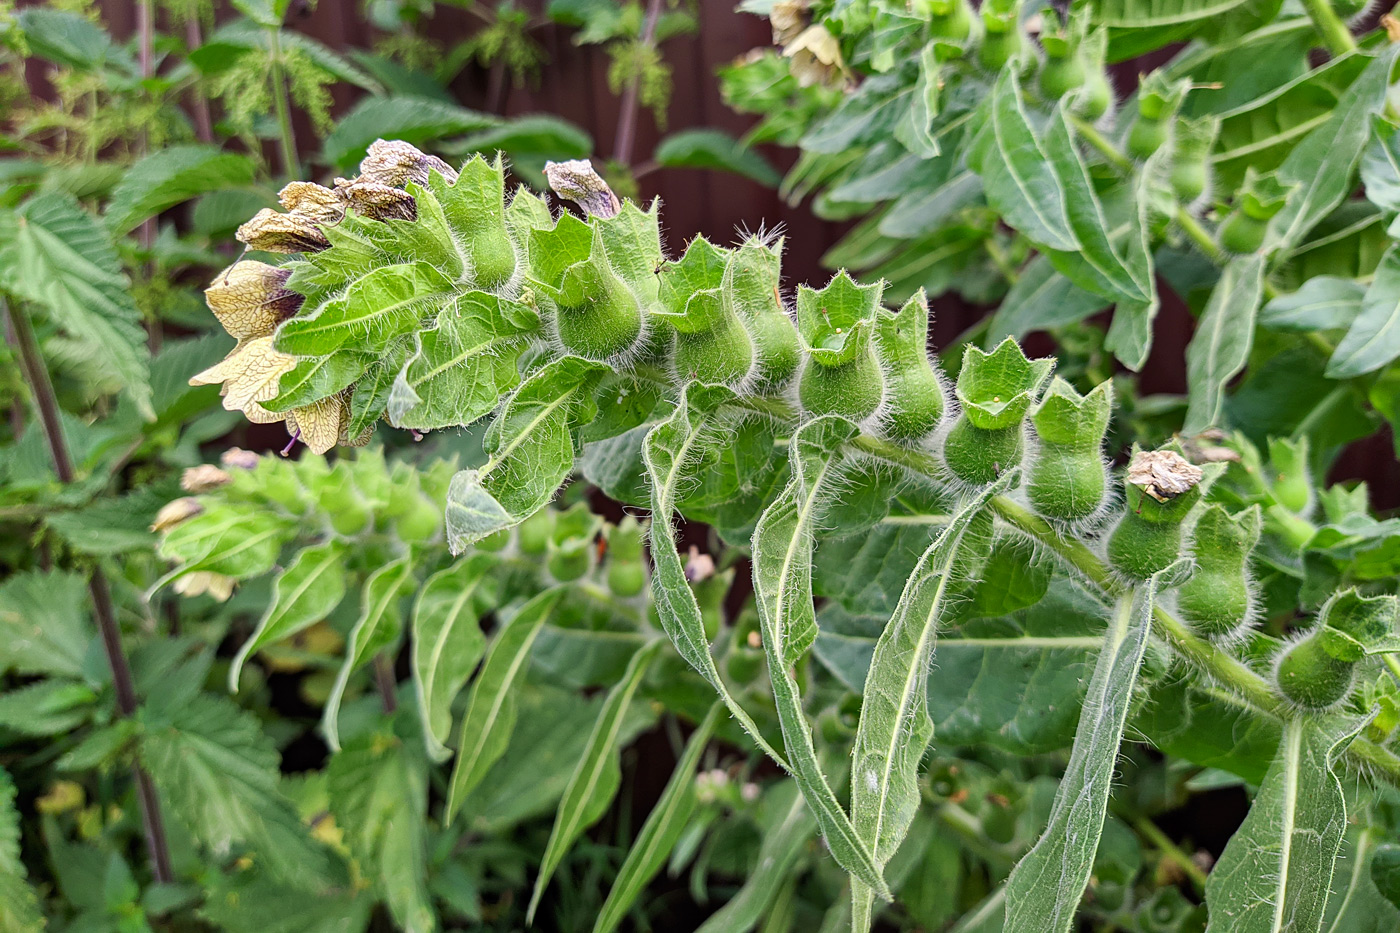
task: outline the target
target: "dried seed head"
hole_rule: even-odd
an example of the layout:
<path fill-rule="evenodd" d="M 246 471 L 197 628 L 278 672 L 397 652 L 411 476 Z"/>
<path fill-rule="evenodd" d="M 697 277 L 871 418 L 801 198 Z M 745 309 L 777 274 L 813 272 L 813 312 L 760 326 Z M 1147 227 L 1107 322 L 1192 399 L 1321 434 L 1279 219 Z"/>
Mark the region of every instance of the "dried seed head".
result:
<path fill-rule="evenodd" d="M 245 260 L 234 264 L 219 274 L 205 291 L 206 302 L 230 336 L 240 340 L 271 335 L 280 322 L 295 315 L 300 309 L 304 299 L 301 295 L 284 288 L 290 274 L 288 270 L 252 260 Z"/>
<path fill-rule="evenodd" d="M 173 528 L 183 522 L 202 513 L 205 507 L 197 500 L 191 497 L 183 497 L 172 501 L 163 506 L 158 512 L 150 530 L 157 533 L 163 533 Z"/>
<path fill-rule="evenodd" d="M 1167 502 L 1189 491 L 1201 481 L 1204 475 L 1200 468 L 1190 463 L 1174 451 L 1166 450 L 1138 451 L 1130 463 L 1127 480 L 1142 489 L 1144 493 L 1159 502 Z"/>
<path fill-rule="evenodd" d="M 428 155 L 406 142 L 379 139 L 369 146 L 365 159 L 360 164 L 361 177 L 358 181 L 373 182 L 400 188 L 410 182 L 420 185 L 427 185 L 430 171 L 435 170 L 442 174 L 449 182 L 455 184 L 458 174 L 446 163 L 434 156 Z"/>
<path fill-rule="evenodd" d="M 331 244 L 311 217 L 300 213 L 281 213 L 265 208 L 237 229 L 236 239 L 244 243 L 251 249 L 281 253 L 316 252 L 328 248 Z"/>
<path fill-rule="evenodd" d="M 224 470 L 212 464 L 203 464 L 184 470 L 181 479 L 181 487 L 184 491 L 196 494 L 207 492 L 227 484 L 232 481 L 232 477 Z"/>

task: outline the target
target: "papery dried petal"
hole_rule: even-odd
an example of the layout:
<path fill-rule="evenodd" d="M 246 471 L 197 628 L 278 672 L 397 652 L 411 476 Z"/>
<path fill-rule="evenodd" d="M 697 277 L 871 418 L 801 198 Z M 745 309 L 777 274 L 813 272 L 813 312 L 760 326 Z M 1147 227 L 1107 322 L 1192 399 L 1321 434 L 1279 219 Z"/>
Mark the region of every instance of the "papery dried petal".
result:
<path fill-rule="evenodd" d="M 302 215 L 319 222 L 336 223 L 343 218 L 346 208 L 346 204 L 336 191 L 315 183 L 303 181 L 292 181 L 279 192 L 279 200 L 285 210 Z"/>
<path fill-rule="evenodd" d="M 232 482 L 232 477 L 224 470 L 212 464 L 202 464 L 185 469 L 181 477 L 181 488 L 187 492 L 198 494 L 210 491 Z"/>
<path fill-rule="evenodd" d="M 252 412 L 273 415 L 255 403 L 267 402 L 278 394 L 280 377 L 296 367 L 296 358 L 273 349 L 271 336 L 243 341 L 222 361 L 191 378 L 190 385 L 198 385 L 223 383 L 223 407 L 230 411 L 244 411 L 251 420 L 256 420 Z M 276 415 L 267 420 L 280 420 L 282 416 Z"/>
<path fill-rule="evenodd" d="M 280 322 L 295 315 L 302 305 L 303 296 L 284 287 L 290 275 L 288 270 L 253 260 L 243 260 L 225 269 L 205 291 L 206 302 L 227 332 L 239 340 L 270 335 Z"/>
<path fill-rule="evenodd" d="M 1201 481 L 1205 474 L 1202 470 L 1171 450 L 1138 451 L 1129 465 L 1127 481 L 1141 488 L 1148 495 L 1160 502 L 1166 502 L 1189 491 Z"/>
<path fill-rule="evenodd" d="M 401 189 L 373 181 L 338 179 L 336 190 L 360 215 L 379 220 L 392 219 L 417 220 L 417 207 L 413 196 Z"/>
<path fill-rule="evenodd" d="M 151 532 L 162 533 L 203 512 L 205 507 L 196 499 L 191 497 L 183 497 L 167 503 L 158 511 L 154 521 L 150 527 Z"/>
<path fill-rule="evenodd" d="M 319 400 L 309 405 L 293 409 L 287 413 L 286 419 L 289 434 L 299 438 L 313 453 L 324 454 L 336 445 L 342 433 L 342 422 L 346 414 L 345 402 L 342 393 Z"/>
<path fill-rule="evenodd" d="M 249 221 L 239 227 L 235 239 L 246 244 L 250 249 L 281 253 L 314 252 L 329 248 L 330 242 L 311 218 L 303 214 L 284 214 L 265 207 Z"/>
<path fill-rule="evenodd" d="M 451 183 L 455 183 L 459 174 L 439 158 L 427 154 L 406 142 L 379 139 L 370 145 L 365 158 L 360 165 L 361 176 L 360 181 L 374 182 L 397 187 L 402 187 L 411 181 L 420 185 L 427 185 L 430 170 L 437 170 Z"/>

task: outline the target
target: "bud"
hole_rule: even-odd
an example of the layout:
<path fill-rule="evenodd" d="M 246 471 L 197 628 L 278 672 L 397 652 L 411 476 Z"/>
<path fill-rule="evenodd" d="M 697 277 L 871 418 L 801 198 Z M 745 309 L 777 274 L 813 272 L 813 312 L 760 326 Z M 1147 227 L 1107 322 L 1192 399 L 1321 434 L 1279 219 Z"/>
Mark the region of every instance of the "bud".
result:
<path fill-rule="evenodd" d="M 233 479 L 225 470 L 211 464 L 203 464 L 184 470 L 181 479 L 181 487 L 184 491 L 196 494 L 207 492 L 227 484 Z"/>
<path fill-rule="evenodd" d="M 427 154 L 406 142 L 379 139 L 369 146 L 366 156 L 360 164 L 361 177 L 357 180 L 364 182 L 375 182 L 394 187 L 402 187 L 411 182 L 421 186 L 427 185 L 431 171 L 438 171 L 450 183 L 455 183 L 458 177 L 457 172 L 441 159 Z"/>
<path fill-rule="evenodd" d="M 256 453 L 237 447 L 232 447 L 225 451 L 220 458 L 222 465 L 231 469 L 254 470 L 258 465 L 261 458 Z"/>
<path fill-rule="evenodd" d="M 219 274 L 205 291 L 206 303 L 229 335 L 239 340 L 269 336 L 281 322 L 295 315 L 303 305 L 303 296 L 284 287 L 290 275 L 289 270 L 253 260 L 243 260 L 232 265 Z"/>
<path fill-rule="evenodd" d="M 151 532 L 162 533 L 166 532 L 185 521 L 204 512 L 204 507 L 197 499 L 190 497 L 183 497 L 167 503 L 159 510 L 153 523 L 150 527 Z"/>

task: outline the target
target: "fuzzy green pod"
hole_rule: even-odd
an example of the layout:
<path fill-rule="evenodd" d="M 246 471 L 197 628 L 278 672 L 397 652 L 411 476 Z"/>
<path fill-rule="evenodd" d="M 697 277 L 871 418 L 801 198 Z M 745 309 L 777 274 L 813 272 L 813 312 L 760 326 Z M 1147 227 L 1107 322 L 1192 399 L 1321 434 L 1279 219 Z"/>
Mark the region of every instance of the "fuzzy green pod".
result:
<path fill-rule="evenodd" d="M 643 546 L 644 528 L 636 518 L 629 515 L 619 524 L 610 528 L 608 535 L 607 580 L 608 588 L 616 595 L 624 597 L 638 596 L 646 586 L 646 576 L 643 564 Z"/>
<path fill-rule="evenodd" d="M 927 351 L 929 314 L 925 294 L 920 289 L 897 314 L 880 311 L 874 340 L 885 375 L 886 430 L 894 439 L 910 441 L 916 440 L 930 433 L 937 425 L 946 407 L 943 387 Z"/>
<path fill-rule="evenodd" d="M 973 21 L 972 8 L 967 0 L 916 0 L 915 11 L 927 18 L 930 24 L 930 33 L 933 38 L 957 42 L 967 39 L 971 33 Z"/>
<path fill-rule="evenodd" d="M 331 526 L 337 534 L 349 537 L 359 535 L 370 528 L 373 518 L 373 511 L 348 470 L 341 466 L 318 483 L 316 488 L 320 510 L 325 513 Z"/>
<path fill-rule="evenodd" d="M 1247 168 L 1243 185 L 1235 199 L 1235 206 L 1219 228 L 1220 246 L 1228 251 L 1241 254 L 1255 252 L 1263 245 L 1269 222 L 1285 205 L 1292 186 L 1283 185 L 1273 173 L 1259 174 L 1251 167 Z"/>
<path fill-rule="evenodd" d="M 643 323 L 640 303 L 610 263 L 597 220 L 587 223 L 569 214 L 563 214 L 552 230 L 534 230 L 530 232 L 531 280 L 555 306 L 554 322 L 559 341 L 568 352 L 587 359 L 605 361 L 632 350 L 641 336 Z"/>
<path fill-rule="evenodd" d="M 1067 27 L 1062 24 L 1055 10 L 1046 10 L 1044 16 L 1046 26 L 1040 38 L 1045 54 L 1045 59 L 1038 76 L 1038 85 L 1041 95 L 1048 100 L 1054 101 L 1082 86 L 1086 77 L 1084 64 L 1079 55 L 1079 45 L 1083 36 L 1082 19 L 1076 20 Z"/>
<path fill-rule="evenodd" d="M 1054 367 L 1053 359 L 1029 360 L 1013 338 L 1008 337 L 990 354 L 971 344 L 965 351 L 955 390 L 961 409 L 944 443 L 944 461 L 953 475 L 967 482 L 981 484 L 993 482 L 1004 471 L 1020 464 L 1023 452 L 1023 422 L 1032 403 Z"/>
<path fill-rule="evenodd" d="M 499 154 L 493 164 L 478 154 L 462 167 L 452 189 L 462 195 L 444 200 L 443 210 L 452 229 L 462 232 L 464 249 L 471 261 L 471 273 L 474 284 L 478 289 L 495 291 L 510 280 L 516 269 L 516 253 L 505 224 L 504 164 Z"/>
<path fill-rule="evenodd" d="M 978 51 L 978 58 L 983 67 L 991 71 L 998 71 L 1022 50 L 1023 42 L 1019 24 L 1021 0 L 988 0 L 981 5 L 980 11 L 983 27 L 983 35 Z"/>
<path fill-rule="evenodd" d="M 820 291 L 803 286 L 798 289 L 797 304 L 798 327 L 804 343 L 807 361 L 799 381 L 799 397 L 804 410 L 813 415 L 836 414 L 858 422 L 874 413 L 880 404 L 884 393 L 883 375 L 874 352 L 872 337 L 883 287 L 882 282 L 866 286 L 858 285 L 842 270 Z"/>
<path fill-rule="evenodd" d="M 1271 472 L 1269 478 L 1270 489 L 1278 503 L 1295 514 L 1304 515 L 1311 511 L 1315 503 L 1315 493 L 1309 466 L 1309 444 L 1307 436 L 1303 435 L 1296 440 L 1285 438 L 1269 438 L 1268 443 Z"/>
<path fill-rule="evenodd" d="M 1170 138 L 1176 115 L 1190 86 L 1189 80 L 1171 81 L 1159 71 L 1154 71 L 1144 79 L 1139 89 L 1137 118 L 1130 130 L 1127 142 L 1127 150 L 1137 158 L 1145 159 L 1157 152 Z"/>
<path fill-rule="evenodd" d="M 802 346 L 797 329 L 783 307 L 779 290 L 782 239 L 770 244 L 755 235 L 730 252 L 721 290 L 728 311 L 737 315 L 748 331 L 753 349 L 754 363 L 752 372 L 757 388 L 764 391 L 778 390 L 793 378 L 801 362 Z"/>
<path fill-rule="evenodd" d="M 541 509 L 526 519 L 517 526 L 518 543 L 521 553 L 530 556 L 538 556 L 545 553 L 553 530 L 555 513 L 548 509 Z"/>
<path fill-rule="evenodd" d="M 1305 637 L 1288 648 L 1279 657 L 1273 672 L 1276 686 L 1285 698 L 1305 708 L 1324 709 L 1343 701 L 1352 688 L 1357 663 L 1369 654 L 1400 650 L 1395 631 L 1399 599 L 1392 595 L 1364 597 L 1352 589 L 1336 593 L 1322 608 L 1318 623 Z"/>
<path fill-rule="evenodd" d="M 1107 552 L 1110 563 L 1120 572 L 1134 579 L 1146 579 L 1177 561 L 1182 551 L 1183 522 L 1200 497 L 1199 483 L 1203 477 L 1202 471 L 1171 450 L 1135 451 L 1129 466 L 1126 485 L 1126 510 L 1108 539 Z"/>
<path fill-rule="evenodd" d="M 546 566 L 551 576 L 558 581 L 567 582 L 581 578 L 592 568 L 595 557 L 595 540 L 603 524 L 602 518 L 591 512 L 586 503 L 581 502 L 555 516 L 554 525 L 546 545 Z"/>
<path fill-rule="evenodd" d="M 1248 570 L 1249 556 L 1259 539 L 1262 525 L 1262 514 L 1257 504 L 1232 516 L 1219 504 L 1211 504 L 1204 509 L 1193 530 L 1192 553 L 1195 563 L 1195 573 L 1178 589 L 1177 598 L 1180 615 L 1203 635 L 1216 637 L 1228 635 L 1238 630 L 1249 618 L 1251 599 Z"/>
<path fill-rule="evenodd" d="M 731 304 L 723 299 L 721 292 L 729 252 L 716 247 L 702 237 L 691 240 L 682 259 L 659 268 L 661 306 L 652 312 L 656 318 L 669 324 L 675 331 L 673 358 L 675 370 L 683 380 L 694 379 L 710 384 L 736 385 L 747 377 L 753 362 L 753 346 L 748 334 Z"/>
<path fill-rule="evenodd" d="M 1174 192 L 1182 202 L 1192 202 L 1201 196 L 1208 187 L 1210 179 L 1210 151 L 1219 132 L 1220 122 L 1218 116 L 1208 115 L 1197 120 L 1178 117 L 1176 125 L 1175 142 L 1170 178 L 1170 182 Z"/>
<path fill-rule="evenodd" d="M 1068 382 L 1056 377 L 1030 417 L 1041 443 L 1027 476 L 1027 491 L 1031 503 L 1042 516 L 1061 521 L 1076 522 L 1091 518 L 1101 507 L 1108 489 L 1101 451 L 1112 410 L 1112 382 L 1103 382 L 1082 397 Z"/>

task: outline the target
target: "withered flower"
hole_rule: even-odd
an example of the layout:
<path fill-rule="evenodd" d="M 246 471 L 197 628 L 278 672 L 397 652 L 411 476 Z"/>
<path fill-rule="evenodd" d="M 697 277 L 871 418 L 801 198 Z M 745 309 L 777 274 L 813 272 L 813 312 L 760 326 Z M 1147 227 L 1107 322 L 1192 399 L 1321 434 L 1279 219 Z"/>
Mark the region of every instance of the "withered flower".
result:
<path fill-rule="evenodd" d="M 296 366 L 297 358 L 274 350 L 272 335 L 243 341 L 223 360 L 190 379 L 190 385 L 223 384 L 223 407 L 230 411 L 243 411 L 250 421 L 265 423 L 281 420 L 284 416 L 266 411 L 260 403 L 268 401 L 278 395 L 280 378 Z"/>
<path fill-rule="evenodd" d="M 361 215 L 375 220 L 398 219 L 412 221 L 417 219 L 417 207 L 413 196 L 401 189 L 377 182 L 362 179 L 337 179 L 335 192 Z"/>
<path fill-rule="evenodd" d="M 285 210 L 308 217 L 318 222 L 335 224 L 344 218 L 346 207 L 344 199 L 335 191 L 315 183 L 303 181 L 292 181 L 279 192 L 279 201 Z"/>
<path fill-rule="evenodd" d="M 331 244 L 311 217 L 300 213 L 281 213 L 265 207 L 249 221 L 240 226 L 236 233 L 236 239 L 252 249 L 280 253 L 315 252 L 328 248 Z"/>
<path fill-rule="evenodd" d="M 181 488 L 187 492 L 197 494 L 207 492 L 225 485 L 232 481 L 232 477 L 224 470 L 212 464 L 203 464 L 185 469 L 181 478 Z"/>
<path fill-rule="evenodd" d="M 185 521 L 204 512 L 204 507 L 197 499 L 190 497 L 182 497 L 167 503 L 160 508 L 150 528 L 152 532 L 161 533 L 165 532 Z"/>
<path fill-rule="evenodd" d="M 769 15 L 774 45 L 784 46 L 796 38 L 808 25 L 810 21 L 808 14 L 810 0 L 778 0 L 773 6 Z"/>
<path fill-rule="evenodd" d="M 374 182 L 394 187 L 402 187 L 411 181 L 419 185 L 427 185 L 430 170 L 437 170 L 451 183 L 455 183 L 459 174 L 442 160 L 427 154 L 406 142 L 379 139 L 370 145 L 365 158 L 360 165 L 361 175 L 359 181 Z"/>
<path fill-rule="evenodd" d="M 1203 479 L 1204 473 L 1201 468 L 1190 463 L 1177 453 L 1170 450 L 1154 450 L 1150 451 L 1139 451 L 1133 458 L 1129 466 L 1127 481 L 1138 487 L 1158 502 L 1167 502 L 1189 491 Z"/>
<path fill-rule="evenodd" d="M 230 336 L 240 340 L 271 335 L 280 322 L 297 314 L 304 300 L 302 295 L 284 288 L 290 274 L 288 270 L 252 260 L 243 260 L 224 270 L 205 291 L 206 302 Z"/>
<path fill-rule="evenodd" d="M 845 69 L 838 40 L 822 25 L 813 25 L 804 30 L 784 48 L 783 55 L 791 60 L 791 71 L 801 87 L 834 84 Z"/>
<path fill-rule="evenodd" d="M 235 578 L 219 573 L 204 571 L 196 571 L 180 577 L 174 582 L 172 589 L 178 594 L 189 597 L 207 594 L 218 602 L 227 601 L 232 594 L 236 582 Z"/>

